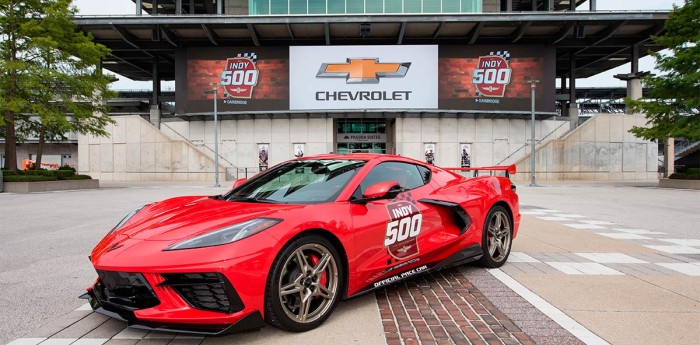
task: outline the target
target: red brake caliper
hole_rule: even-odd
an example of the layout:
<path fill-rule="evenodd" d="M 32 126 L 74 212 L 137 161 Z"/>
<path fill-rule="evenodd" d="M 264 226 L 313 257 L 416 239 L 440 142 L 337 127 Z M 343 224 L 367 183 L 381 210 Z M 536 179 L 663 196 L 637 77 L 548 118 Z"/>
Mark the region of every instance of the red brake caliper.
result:
<path fill-rule="evenodd" d="M 324 271 L 321 275 L 319 281 L 319 285 L 321 285 L 325 287 L 327 283 L 327 274 L 325 270 Z M 310 255 L 309 258 L 311 263 L 314 267 L 320 262 L 320 258 L 319 258 L 315 255 Z M 321 298 L 321 296 L 316 296 L 316 298 Z"/>

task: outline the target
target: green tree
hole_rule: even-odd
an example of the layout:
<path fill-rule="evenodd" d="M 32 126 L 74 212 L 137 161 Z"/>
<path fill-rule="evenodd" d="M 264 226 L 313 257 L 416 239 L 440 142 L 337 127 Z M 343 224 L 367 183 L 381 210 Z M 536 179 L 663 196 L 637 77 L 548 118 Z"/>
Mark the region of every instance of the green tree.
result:
<path fill-rule="evenodd" d="M 654 42 L 671 50 L 671 54 L 662 52 L 653 54 L 657 61 L 657 68 L 663 73 L 645 78 L 643 82 L 647 90 L 645 97 L 638 100 L 625 99 L 632 111 L 644 113 L 647 119 L 647 127 L 635 127 L 629 131 L 636 136 L 651 140 L 662 140 L 672 137 L 679 137 L 691 140 L 700 140 L 700 71 L 700 14 L 700 0 L 686 0 L 682 7 L 675 6 L 665 24 L 666 31 L 662 36 L 654 37 Z"/>
<path fill-rule="evenodd" d="M 0 0 L 0 125 L 4 126 L 5 150 L 5 169 L 17 170 L 16 142 L 17 136 L 15 131 L 17 121 L 27 106 L 25 81 L 27 68 L 31 61 L 26 55 L 31 41 L 27 29 L 27 24 L 39 20 L 43 13 L 40 0 Z"/>
<path fill-rule="evenodd" d="M 38 85 L 34 85 L 30 113 L 38 115 L 29 119 L 31 133 L 39 138 L 35 168 L 40 168 L 45 141 L 63 139 L 66 132 L 104 136 L 109 134 L 103 129 L 109 124 L 114 122 L 106 113 L 110 110 L 102 100 L 112 97 L 114 93 L 107 88 L 112 78 L 103 74 L 97 66 L 102 58 L 109 54 L 109 50 L 104 46 L 92 42 L 92 37 L 78 31 L 72 20 L 76 12 L 75 7 L 71 6 L 72 0 L 53 0 L 48 3 L 45 11 L 46 15 L 36 26 L 30 25 L 34 38 L 34 44 L 38 63 L 33 66 L 37 69 L 33 74 L 41 75 Z"/>
<path fill-rule="evenodd" d="M 12 136 L 16 137 L 15 128 L 21 134 L 39 137 L 39 143 L 35 167 L 40 167 L 44 144 L 48 140 L 57 140 L 63 138 L 65 133 L 72 132 L 102 136 L 108 135 L 104 128 L 109 124 L 114 122 L 107 114 L 108 108 L 103 100 L 113 96 L 113 92 L 107 88 L 111 80 L 98 67 L 100 60 L 110 53 L 108 49 L 102 45 L 94 43 L 90 35 L 78 31 L 72 20 L 76 12 L 70 0 L 40 0 L 33 3 L 36 7 L 28 8 L 28 12 L 38 13 L 21 24 L 21 32 L 17 35 L 24 44 L 17 55 L 21 65 L 17 64 L 18 81 L 15 88 L 19 97 L 15 95 L 11 100 L 19 105 L 12 110 L 14 126 L 10 126 L 10 117 L 5 116 L 6 142 L 6 151 L 15 149 L 15 145 L 9 145 L 8 137 Z M 16 151 L 6 155 L 6 168 L 16 169 Z M 0 9 L 4 3 L 14 3 L 10 0 L 0 0 Z M 4 91 L 0 83 L 0 91 Z"/>

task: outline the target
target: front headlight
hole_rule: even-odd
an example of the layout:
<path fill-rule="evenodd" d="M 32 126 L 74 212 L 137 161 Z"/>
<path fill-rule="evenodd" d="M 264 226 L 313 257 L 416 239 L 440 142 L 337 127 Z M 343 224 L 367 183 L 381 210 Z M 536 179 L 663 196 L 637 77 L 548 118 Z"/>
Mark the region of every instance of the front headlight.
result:
<path fill-rule="evenodd" d="M 281 219 L 265 218 L 258 218 L 226 227 L 218 230 L 212 231 L 196 237 L 177 243 L 163 250 L 171 250 L 190 249 L 214 246 L 226 244 L 234 242 L 253 235 L 271 227 L 281 222 Z"/>
<path fill-rule="evenodd" d="M 125 216 L 115 227 L 110 230 L 108 234 L 112 233 L 120 228 L 134 216 L 147 205 L 143 205 L 135 209 Z"/>

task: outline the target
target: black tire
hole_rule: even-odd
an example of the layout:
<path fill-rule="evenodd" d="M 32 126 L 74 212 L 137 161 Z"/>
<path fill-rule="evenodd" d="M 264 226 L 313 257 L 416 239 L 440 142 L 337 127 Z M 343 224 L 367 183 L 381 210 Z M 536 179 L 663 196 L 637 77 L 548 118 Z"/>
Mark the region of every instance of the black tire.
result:
<path fill-rule="evenodd" d="M 484 221 L 484 227 L 482 237 L 482 247 L 484 254 L 479 262 L 483 266 L 489 268 L 497 268 L 502 266 L 507 260 L 511 250 L 512 244 L 512 222 L 508 212 L 503 206 L 497 205 L 492 208 L 487 215 Z"/>
<path fill-rule="evenodd" d="M 342 269 L 340 257 L 335 247 L 326 239 L 317 235 L 305 235 L 290 242 L 278 255 L 273 264 L 267 280 L 265 295 L 265 318 L 267 322 L 274 326 L 288 331 L 301 332 L 310 330 L 320 325 L 330 316 L 340 297 L 343 284 Z"/>

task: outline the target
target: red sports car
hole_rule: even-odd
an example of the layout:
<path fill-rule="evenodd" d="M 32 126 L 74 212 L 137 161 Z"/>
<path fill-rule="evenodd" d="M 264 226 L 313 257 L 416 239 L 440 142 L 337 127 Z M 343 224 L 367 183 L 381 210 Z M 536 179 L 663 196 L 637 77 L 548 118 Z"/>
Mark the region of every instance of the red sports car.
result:
<path fill-rule="evenodd" d="M 91 260 L 99 276 L 86 295 L 97 312 L 128 321 L 131 327 L 215 335 L 262 327 L 265 322 L 289 331 L 307 331 L 326 321 L 339 299 L 352 298 L 423 273 L 477 260 L 486 267 L 499 267 L 507 260 L 520 220 L 518 197 L 510 180 L 502 176 L 464 177 L 438 167 L 404 157 L 388 155 L 350 154 L 306 157 L 284 162 L 251 178 L 222 195 L 178 197 L 146 205 L 133 211 L 114 227 L 92 251 Z M 492 170 L 507 170 L 515 168 L 493 167 Z"/>

